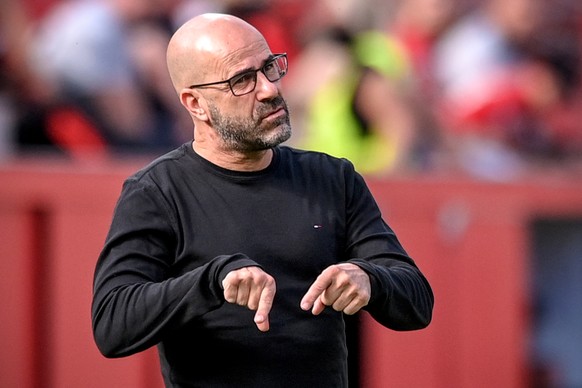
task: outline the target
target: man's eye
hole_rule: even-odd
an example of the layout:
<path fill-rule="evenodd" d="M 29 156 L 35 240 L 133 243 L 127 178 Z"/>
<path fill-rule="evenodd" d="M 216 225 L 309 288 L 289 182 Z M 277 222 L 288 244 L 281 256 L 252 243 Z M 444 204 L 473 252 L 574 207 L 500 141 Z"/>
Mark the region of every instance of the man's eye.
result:
<path fill-rule="evenodd" d="M 276 69 L 275 68 L 274 62 L 270 62 L 266 64 L 265 64 L 264 68 L 263 68 L 265 72 L 270 72 Z"/>
<path fill-rule="evenodd" d="M 241 74 L 241 75 L 234 79 L 232 81 L 233 86 L 238 86 L 245 85 L 253 81 L 255 74 L 255 72 L 249 72 L 247 73 Z"/>

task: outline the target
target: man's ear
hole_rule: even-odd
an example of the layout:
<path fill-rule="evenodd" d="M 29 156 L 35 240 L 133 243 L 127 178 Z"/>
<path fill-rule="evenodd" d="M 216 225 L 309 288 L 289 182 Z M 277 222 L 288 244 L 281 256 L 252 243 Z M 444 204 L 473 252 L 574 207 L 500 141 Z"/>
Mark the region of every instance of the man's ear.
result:
<path fill-rule="evenodd" d="M 180 96 L 180 100 L 182 104 L 192 116 L 196 117 L 199 120 L 204 121 L 208 120 L 208 115 L 207 115 L 203 97 L 196 91 L 192 89 L 186 88 L 181 92 Z"/>

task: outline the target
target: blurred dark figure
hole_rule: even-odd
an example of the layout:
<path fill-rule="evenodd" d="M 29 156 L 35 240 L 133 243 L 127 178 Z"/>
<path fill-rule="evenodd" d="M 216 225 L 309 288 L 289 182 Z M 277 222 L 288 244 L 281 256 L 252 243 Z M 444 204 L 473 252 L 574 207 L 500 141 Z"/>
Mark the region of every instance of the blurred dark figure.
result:
<path fill-rule="evenodd" d="M 580 329 L 582 325 L 582 306 L 580 302 L 582 295 L 582 218 L 564 218 L 541 218 L 534 221 L 531 228 L 532 246 L 532 291 L 534 306 L 532 317 L 532 337 L 530 342 L 531 360 L 530 386 L 534 388 L 574 388 L 582 386 L 582 335 Z"/>
<path fill-rule="evenodd" d="M 55 150 L 74 157 L 160 152 L 176 145 L 182 140 L 176 124 L 185 118 L 168 102 L 174 95 L 163 63 L 152 61 L 151 57 L 160 58 L 171 33 L 167 15 L 174 4 L 174 0 L 65 0 L 55 5 L 45 17 L 34 25 L 28 51 L 30 69 L 42 82 L 44 98 L 29 102 L 27 109 L 20 113 L 17 125 L 17 139 L 21 152 L 37 152 L 44 149 Z"/>
<path fill-rule="evenodd" d="M 579 89 L 579 77 L 580 65 L 578 36 L 573 24 L 575 13 L 563 2 L 548 3 L 538 0 L 487 0 L 453 24 L 442 37 L 435 49 L 435 75 L 442 90 L 441 117 L 446 128 L 450 130 L 450 143 L 460 165 L 468 171 L 478 176 L 494 179 L 510 178 L 521 172 L 538 168 L 550 163 L 560 163 L 570 156 L 581 153 L 580 131 L 571 116 L 578 116 L 575 96 Z"/>
<path fill-rule="evenodd" d="M 15 127 L 22 110 L 46 98 L 46 92 L 36 76 L 28 67 L 26 50 L 29 44 L 28 27 L 33 17 L 39 15 L 30 8 L 28 3 L 16 0 L 5 0 L 0 3 L 0 158 L 3 159 L 14 154 L 15 150 L 16 136 Z"/>

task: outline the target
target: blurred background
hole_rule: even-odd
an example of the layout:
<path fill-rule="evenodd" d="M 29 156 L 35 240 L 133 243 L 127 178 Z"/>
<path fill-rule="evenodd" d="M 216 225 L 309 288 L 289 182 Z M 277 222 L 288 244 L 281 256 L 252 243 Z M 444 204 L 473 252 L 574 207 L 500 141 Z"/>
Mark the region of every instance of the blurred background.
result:
<path fill-rule="evenodd" d="M 227 12 L 248 20 L 264 34 L 274 53 L 287 52 L 290 72 L 281 82 L 291 111 L 294 134 L 288 144 L 349 158 L 366 178 L 386 218 L 434 286 L 436 301 L 434 321 L 426 331 L 399 334 L 380 328 L 364 314 L 354 321 L 351 367 L 353 387 L 582 387 L 582 2 L 574 0 L 0 0 L 0 269 L 3 300 L 0 304 L 0 387 L 161 387 L 155 349 L 123 360 L 105 360 L 92 342 L 89 313 L 93 270 L 124 178 L 145 163 L 192 138 L 191 120 L 175 95 L 165 66 L 165 49 L 172 32 L 187 19 L 204 12 Z"/>

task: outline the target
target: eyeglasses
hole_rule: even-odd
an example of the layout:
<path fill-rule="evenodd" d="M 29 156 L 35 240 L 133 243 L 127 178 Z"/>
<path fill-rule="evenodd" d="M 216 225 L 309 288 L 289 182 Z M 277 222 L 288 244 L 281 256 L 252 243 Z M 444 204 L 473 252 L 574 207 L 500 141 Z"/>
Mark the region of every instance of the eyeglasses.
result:
<path fill-rule="evenodd" d="M 255 89 L 257 81 L 257 72 L 261 71 L 270 82 L 276 82 L 286 75 L 288 69 L 287 54 L 283 53 L 284 54 L 276 54 L 268 60 L 266 62 L 261 68 L 254 70 L 249 70 L 236 75 L 226 80 L 202 84 L 192 85 L 188 88 L 198 88 L 221 84 L 228 83 L 231 91 L 235 96 L 241 96 L 250 93 Z"/>

